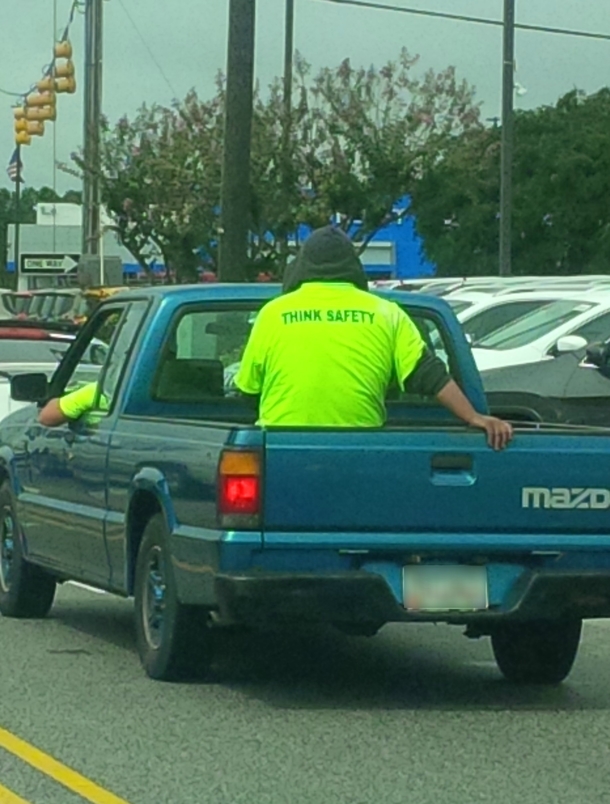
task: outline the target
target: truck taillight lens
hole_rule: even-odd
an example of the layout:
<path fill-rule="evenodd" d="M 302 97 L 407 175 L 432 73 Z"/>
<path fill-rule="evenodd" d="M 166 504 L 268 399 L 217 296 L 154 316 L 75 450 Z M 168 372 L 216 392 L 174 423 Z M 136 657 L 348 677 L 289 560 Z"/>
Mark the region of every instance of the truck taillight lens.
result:
<path fill-rule="evenodd" d="M 219 466 L 219 479 L 218 510 L 222 525 L 226 527 L 252 527 L 258 524 L 261 506 L 261 467 L 259 453 L 233 450 L 223 452 Z"/>

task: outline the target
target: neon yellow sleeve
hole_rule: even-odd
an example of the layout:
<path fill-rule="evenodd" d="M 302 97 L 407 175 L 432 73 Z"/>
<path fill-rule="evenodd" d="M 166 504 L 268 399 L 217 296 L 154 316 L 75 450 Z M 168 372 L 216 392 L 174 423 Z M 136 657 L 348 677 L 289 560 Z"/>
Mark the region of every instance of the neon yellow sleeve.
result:
<path fill-rule="evenodd" d="M 77 420 L 85 413 L 89 412 L 94 408 L 97 398 L 98 386 L 96 382 L 92 382 L 60 398 L 59 403 L 59 407 L 62 413 L 70 420 Z"/>
<path fill-rule="evenodd" d="M 260 311 L 257 316 L 243 354 L 238 372 L 235 378 L 235 384 L 240 391 L 247 394 L 260 394 L 263 388 L 265 356 L 266 328 L 264 311 Z"/>
<path fill-rule="evenodd" d="M 396 374 L 401 388 L 406 380 L 414 370 L 425 349 L 425 343 L 418 329 L 410 317 L 397 305 L 397 315 L 395 323 L 395 353 L 394 357 Z"/>

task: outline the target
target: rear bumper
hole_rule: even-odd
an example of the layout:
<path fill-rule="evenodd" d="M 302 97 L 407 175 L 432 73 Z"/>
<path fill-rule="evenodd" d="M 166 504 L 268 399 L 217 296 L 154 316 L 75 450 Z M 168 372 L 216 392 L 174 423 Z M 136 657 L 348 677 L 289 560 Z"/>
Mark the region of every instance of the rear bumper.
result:
<path fill-rule="evenodd" d="M 407 612 L 396 598 L 389 585 L 382 576 L 363 571 L 341 572 L 327 574 L 250 572 L 235 574 L 218 574 L 215 580 L 215 595 L 222 620 L 254 624 L 293 622 L 369 623 L 379 625 L 387 622 L 414 621 L 431 621 L 461 624 L 476 624 L 480 633 L 485 633 L 497 620 L 514 620 L 551 619 L 564 616 L 595 618 L 610 616 L 610 572 L 593 570 L 579 571 L 543 570 L 524 572 L 519 579 L 508 591 L 501 604 L 484 611 L 419 613 Z"/>

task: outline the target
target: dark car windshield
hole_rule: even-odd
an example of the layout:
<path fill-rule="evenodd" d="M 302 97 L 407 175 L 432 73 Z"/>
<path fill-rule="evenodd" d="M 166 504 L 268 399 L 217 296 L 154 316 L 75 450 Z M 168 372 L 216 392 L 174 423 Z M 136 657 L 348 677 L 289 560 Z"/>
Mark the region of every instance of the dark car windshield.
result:
<path fill-rule="evenodd" d="M 567 322 L 592 308 L 593 304 L 570 300 L 558 300 L 545 305 L 532 313 L 526 315 L 474 342 L 473 346 L 484 348 L 504 350 L 518 348 L 529 344 Z"/>
<path fill-rule="evenodd" d="M 516 320 L 550 303 L 552 299 L 508 300 L 502 303 L 495 304 L 474 314 L 463 323 L 464 330 L 470 337 L 472 343 L 477 343 L 485 337 Z"/>

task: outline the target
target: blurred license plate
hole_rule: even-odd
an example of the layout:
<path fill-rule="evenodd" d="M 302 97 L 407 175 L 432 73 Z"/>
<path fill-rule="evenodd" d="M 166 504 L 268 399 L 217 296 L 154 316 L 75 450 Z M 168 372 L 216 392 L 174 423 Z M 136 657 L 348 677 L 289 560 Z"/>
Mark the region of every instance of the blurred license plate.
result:
<path fill-rule="evenodd" d="M 432 611 L 464 611 L 483 610 L 488 608 L 488 591 L 486 566 L 434 565 L 410 565 L 403 568 L 403 592 L 404 606 L 407 610 L 423 612 Z"/>

